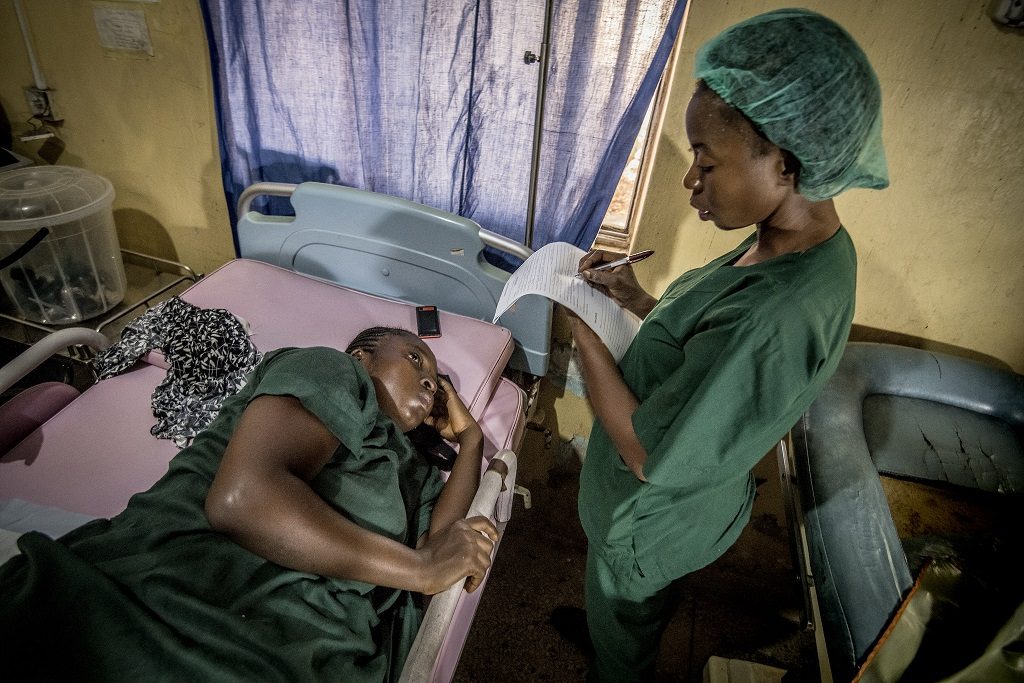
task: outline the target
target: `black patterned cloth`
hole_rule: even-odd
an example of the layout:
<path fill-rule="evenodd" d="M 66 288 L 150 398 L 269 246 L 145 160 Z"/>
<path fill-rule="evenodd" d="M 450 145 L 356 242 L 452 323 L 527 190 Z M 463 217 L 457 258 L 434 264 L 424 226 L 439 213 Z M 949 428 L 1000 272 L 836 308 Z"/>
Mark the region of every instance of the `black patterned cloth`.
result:
<path fill-rule="evenodd" d="M 243 321 L 224 309 L 206 309 L 197 307 L 174 296 L 153 308 L 127 325 L 121 334 L 121 340 L 98 354 L 94 361 L 99 380 L 115 376 L 128 370 L 149 351 L 157 349 L 163 353 L 169 367 L 165 378 L 154 390 L 151 403 L 157 422 L 150 430 L 155 437 L 173 440 L 180 447 L 184 447 L 215 418 L 224 400 L 245 385 L 247 375 L 259 362 L 262 355 L 251 341 Z"/>

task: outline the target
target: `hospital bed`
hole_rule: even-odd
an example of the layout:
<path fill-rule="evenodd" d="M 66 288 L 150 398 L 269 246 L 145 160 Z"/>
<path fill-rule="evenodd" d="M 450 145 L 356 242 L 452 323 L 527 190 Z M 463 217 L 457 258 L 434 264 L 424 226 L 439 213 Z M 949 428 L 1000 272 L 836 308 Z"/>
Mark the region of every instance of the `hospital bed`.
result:
<path fill-rule="evenodd" d="M 526 256 L 523 248 L 480 230 L 474 223 L 403 200 L 335 186 L 308 183 L 300 186 L 260 185 L 245 193 L 240 203 L 238 230 L 240 256 L 205 276 L 179 296 L 197 307 L 226 309 L 245 321 L 260 352 L 287 346 L 323 345 L 344 348 L 359 330 L 379 324 L 416 330 L 415 303 L 432 304 L 440 308 L 441 337 L 426 340 L 485 433 L 481 488 L 470 512 L 490 515 L 502 534 L 509 519 L 516 472 L 516 455 L 526 421 L 526 393 L 503 372 L 516 354 L 525 369 L 539 370 L 546 362 L 546 341 L 532 333 L 550 326 L 550 305 L 514 312 L 527 335 L 517 339 L 507 327 L 492 324 L 494 284 L 507 276 L 487 264 L 480 254 L 485 244 Z M 18 534 L 35 529 L 56 537 L 92 518 L 116 516 L 134 493 L 145 490 L 162 476 L 177 449 L 171 441 L 153 438 L 150 395 L 166 374 L 167 362 L 154 350 L 130 371 L 94 384 L 81 393 L 56 382 L 32 387 L 0 407 L 0 465 L 0 544 L 11 549 Z M 486 582 L 480 590 L 468 595 L 459 585 L 433 598 L 403 673 L 403 680 L 451 680 Z M 111 341 L 91 328 L 68 328 L 48 336 L 0 370 L 0 392 L 7 389 L 52 353 L 73 345 L 102 349 Z M 297 214 L 293 217 L 271 216 L 249 211 L 251 199 L 265 193 L 289 196 Z M 498 457 L 509 467 L 504 479 L 487 464 Z"/>

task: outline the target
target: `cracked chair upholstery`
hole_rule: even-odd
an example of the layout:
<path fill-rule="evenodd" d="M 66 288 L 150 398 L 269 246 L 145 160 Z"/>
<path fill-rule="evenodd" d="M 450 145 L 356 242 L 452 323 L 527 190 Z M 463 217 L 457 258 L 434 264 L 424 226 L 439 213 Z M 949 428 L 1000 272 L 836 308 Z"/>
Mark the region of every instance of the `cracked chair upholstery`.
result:
<path fill-rule="evenodd" d="M 849 680 L 868 653 L 914 582 L 878 474 L 963 486 L 1006 495 L 1022 495 L 1024 485 L 1024 376 L 959 357 L 894 345 L 850 342 L 838 369 L 793 431 L 794 454 L 810 557 L 830 664 L 837 680 Z"/>

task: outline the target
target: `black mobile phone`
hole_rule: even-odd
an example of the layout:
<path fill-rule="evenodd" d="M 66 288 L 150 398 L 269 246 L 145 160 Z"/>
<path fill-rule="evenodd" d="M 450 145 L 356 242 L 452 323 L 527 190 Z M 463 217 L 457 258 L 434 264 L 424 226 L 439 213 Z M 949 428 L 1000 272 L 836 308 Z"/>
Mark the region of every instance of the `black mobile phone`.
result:
<path fill-rule="evenodd" d="M 416 306 L 416 313 L 417 333 L 420 338 L 435 338 L 441 336 L 441 332 L 439 320 L 439 313 L 436 306 Z"/>

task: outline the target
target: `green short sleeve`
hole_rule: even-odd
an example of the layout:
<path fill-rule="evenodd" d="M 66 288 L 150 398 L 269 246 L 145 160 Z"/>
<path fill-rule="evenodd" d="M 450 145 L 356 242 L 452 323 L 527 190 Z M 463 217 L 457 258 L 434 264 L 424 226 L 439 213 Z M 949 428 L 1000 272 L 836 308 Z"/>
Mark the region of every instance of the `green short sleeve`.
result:
<path fill-rule="evenodd" d="M 379 413 L 372 381 L 358 361 L 350 355 L 336 349 L 325 347 L 312 347 L 278 350 L 265 360 L 252 379 L 256 384 L 253 388 L 252 398 L 262 395 L 281 395 L 296 397 L 308 411 L 317 417 L 348 450 L 356 454 L 362 452 L 364 438 L 371 432 Z"/>
<path fill-rule="evenodd" d="M 372 380 L 358 361 L 350 355 L 332 348 L 313 347 L 281 350 L 273 353 L 254 374 L 251 399 L 261 395 L 282 395 L 295 397 L 340 440 L 342 457 L 329 464 L 313 484 L 320 496 L 338 506 L 351 519 L 365 528 L 414 544 L 417 538 L 428 530 L 434 505 L 444 483 L 437 471 L 418 454 L 412 444 L 379 409 Z M 348 472 L 343 476 L 323 475 L 336 469 Z M 399 503 L 389 506 L 385 501 Z"/>

